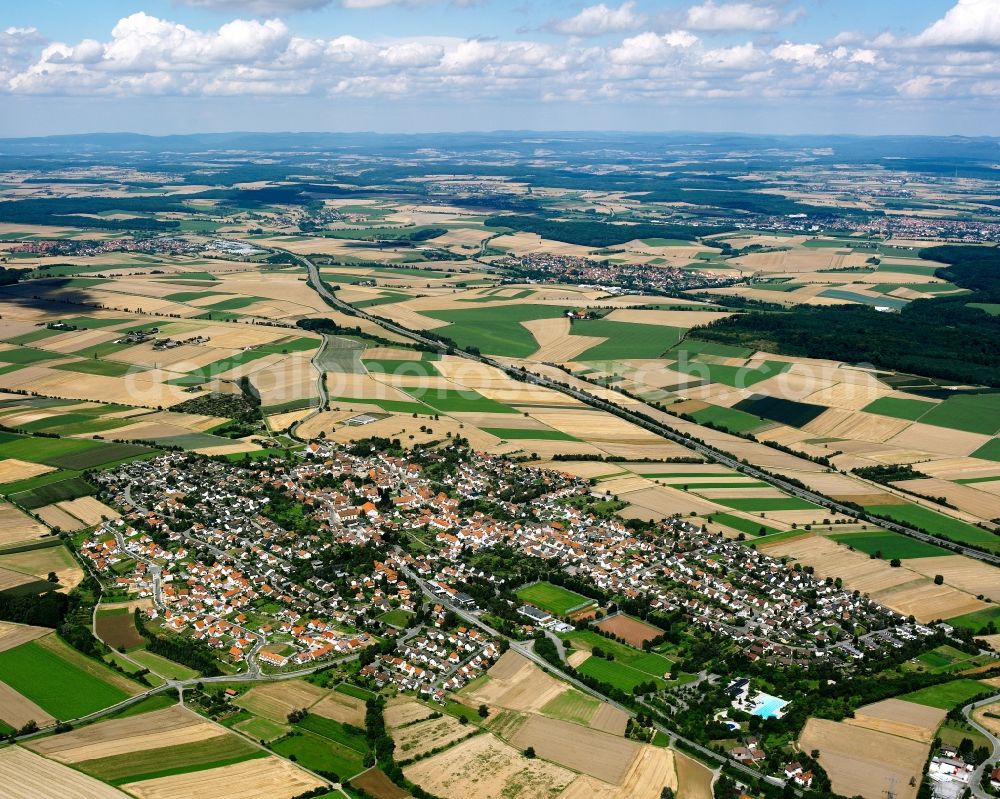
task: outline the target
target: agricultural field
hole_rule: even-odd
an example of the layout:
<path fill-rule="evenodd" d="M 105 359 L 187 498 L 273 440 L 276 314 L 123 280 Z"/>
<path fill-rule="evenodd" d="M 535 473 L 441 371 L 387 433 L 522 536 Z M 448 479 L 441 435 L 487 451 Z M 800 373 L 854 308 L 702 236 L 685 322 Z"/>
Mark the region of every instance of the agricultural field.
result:
<path fill-rule="evenodd" d="M 972 679 L 959 679 L 936 685 L 899 697 L 906 701 L 946 710 L 950 710 L 965 704 L 974 697 L 992 692 L 990 686 Z"/>
<path fill-rule="evenodd" d="M 54 717 L 65 720 L 80 717 L 117 703 L 140 691 L 140 686 L 80 654 L 51 634 L 43 638 L 0 652 L 0 679 L 16 691 Z"/>
<path fill-rule="evenodd" d="M 8 746 L 0 751 L 0 780 L 11 799 L 49 799 L 56 796 L 73 796 L 82 799 L 126 799 L 127 794 L 73 769 L 40 756 L 18 746 Z M 33 775 L 30 781 L 23 779 L 27 773 Z"/>

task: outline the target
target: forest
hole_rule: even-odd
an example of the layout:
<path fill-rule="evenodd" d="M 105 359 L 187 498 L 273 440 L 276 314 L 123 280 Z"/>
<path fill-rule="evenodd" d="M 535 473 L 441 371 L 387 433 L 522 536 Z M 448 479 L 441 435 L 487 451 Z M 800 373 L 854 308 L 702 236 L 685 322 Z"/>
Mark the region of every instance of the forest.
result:
<path fill-rule="evenodd" d="M 798 306 L 783 312 L 758 311 L 730 317 L 697 330 L 697 338 L 781 354 L 869 364 L 877 368 L 1000 388 L 1000 318 L 967 304 L 1000 302 L 1000 249 L 948 245 L 921 250 L 922 258 L 949 263 L 935 274 L 973 292 L 962 296 L 917 300 L 904 307 L 900 313 L 884 313 L 867 306 Z"/>
<path fill-rule="evenodd" d="M 699 237 L 729 231 L 731 227 L 664 224 L 634 224 L 626 225 L 595 221 L 560 221 L 529 216 L 507 215 L 489 216 L 484 223 L 489 228 L 508 228 L 512 230 L 539 234 L 542 238 L 590 247 L 605 247 L 617 245 L 637 239 L 652 238 L 662 238 L 692 241 Z"/>

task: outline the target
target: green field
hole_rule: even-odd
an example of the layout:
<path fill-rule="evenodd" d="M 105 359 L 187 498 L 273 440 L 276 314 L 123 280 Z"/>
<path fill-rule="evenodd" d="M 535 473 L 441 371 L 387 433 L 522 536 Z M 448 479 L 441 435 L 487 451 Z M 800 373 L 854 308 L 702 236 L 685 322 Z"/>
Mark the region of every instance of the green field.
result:
<path fill-rule="evenodd" d="M 221 731 L 216 737 L 174 746 L 149 749 L 74 763 L 75 768 L 113 785 L 208 769 L 266 756 L 268 753 L 234 734 Z"/>
<path fill-rule="evenodd" d="M 733 366 L 728 365 L 703 363 L 699 361 L 678 362 L 671 367 L 675 370 L 695 377 L 703 377 L 707 382 L 718 383 L 732 387 L 745 388 L 781 374 L 789 369 L 791 364 L 787 362 L 765 361 L 757 367 Z"/>
<path fill-rule="evenodd" d="M 646 652 L 600 635 L 592 630 L 583 630 L 558 635 L 575 649 L 591 651 L 596 647 L 614 655 L 614 661 L 652 677 L 660 678 L 671 671 L 673 662 L 661 655 Z"/>
<path fill-rule="evenodd" d="M 558 306 L 534 305 L 506 305 L 466 309 L 431 311 L 423 312 L 426 316 L 451 323 L 446 327 L 437 328 L 434 332 L 452 339 L 460 348 L 475 347 L 486 353 L 521 358 L 529 356 L 538 349 L 537 339 L 519 322 L 548 318 L 557 318 L 565 315 L 566 309 Z"/>
<path fill-rule="evenodd" d="M 560 694 L 545 705 L 541 710 L 542 714 L 555 718 L 586 725 L 590 722 L 600 705 L 600 701 L 576 690 L 569 690 Z"/>
<path fill-rule="evenodd" d="M 947 623 L 955 627 L 972 630 L 974 633 L 979 634 L 992 621 L 996 627 L 1000 628 L 1000 606 L 995 605 L 984 609 L 960 616 L 948 619 Z"/>
<path fill-rule="evenodd" d="M 828 537 L 840 544 L 852 547 L 856 550 L 870 555 L 880 552 L 883 559 L 890 560 L 896 558 L 902 559 L 941 556 L 950 553 L 934 545 L 899 534 L 887 531 L 876 531 L 872 532 L 849 533 L 833 534 Z"/>
<path fill-rule="evenodd" d="M 53 353 L 41 349 L 26 347 L 17 347 L 0 352 L 0 362 L 5 363 L 14 364 L 29 365 L 66 357 L 66 356 L 60 353 Z"/>
<path fill-rule="evenodd" d="M 978 664 L 977 657 L 961 651 L 949 645 L 942 645 L 928 652 L 923 653 L 916 658 L 927 671 L 934 673 L 940 673 L 954 671 L 972 667 Z"/>
<path fill-rule="evenodd" d="M 756 536 L 761 535 L 768 535 L 779 533 L 777 529 L 762 523 L 755 520 L 750 520 L 727 513 L 718 512 L 711 514 L 708 518 L 709 522 L 714 522 L 748 534 Z"/>
<path fill-rule="evenodd" d="M 352 777 L 364 769 L 362 754 L 348 747 L 336 743 L 327 738 L 305 731 L 296 731 L 296 733 L 273 742 L 271 746 L 275 752 L 285 757 L 295 756 L 297 762 L 306 768 L 316 771 L 331 772 L 344 779 Z"/>
<path fill-rule="evenodd" d="M 865 406 L 862 410 L 866 412 L 912 421 L 916 421 L 934 407 L 934 403 L 917 400 L 887 397 L 882 397 Z"/>
<path fill-rule="evenodd" d="M 401 387 L 401 390 L 410 395 L 415 399 L 444 413 L 506 413 L 517 414 L 516 410 L 510 407 L 489 399 L 470 389 L 457 389 L 414 387 Z"/>
<path fill-rule="evenodd" d="M 970 544 L 994 551 L 1000 551 L 1000 537 L 986 530 L 936 512 L 925 507 L 907 503 L 899 505 L 866 505 L 865 509 L 874 514 L 887 517 L 901 523 L 924 529 L 932 534 L 943 535 L 956 542 Z"/>
<path fill-rule="evenodd" d="M 147 668 L 152 672 L 168 679 L 190 679 L 198 676 L 198 672 L 190 668 L 145 650 L 141 649 L 128 653 L 131 659 Z"/>
<path fill-rule="evenodd" d="M 499 438 L 509 440 L 552 440 L 575 441 L 580 440 L 561 431 L 553 429 L 490 428 L 483 427 L 483 430 Z"/>
<path fill-rule="evenodd" d="M 46 483 L 27 490 L 19 491 L 10 491 L 9 495 L 13 501 L 27 509 L 34 509 L 57 502 L 75 499 L 80 497 L 92 495 L 96 489 L 86 480 L 78 475 L 69 478 Z"/>
<path fill-rule="evenodd" d="M 995 690 L 984 684 L 970 679 L 959 679 L 953 681 L 931 686 L 899 697 L 897 698 L 927 706 L 948 710 L 965 705 L 974 697 L 980 694 L 988 693 Z"/>
<path fill-rule="evenodd" d="M 759 428 L 768 423 L 764 419 L 736 409 L 717 406 L 710 406 L 689 414 L 700 424 L 710 423 L 716 427 L 737 433 L 748 432 Z"/>
<path fill-rule="evenodd" d="M 637 686 L 651 681 L 656 684 L 658 689 L 662 689 L 666 684 L 663 680 L 615 661 L 611 661 L 591 656 L 576 669 L 580 673 L 588 676 L 629 693 Z"/>
<path fill-rule="evenodd" d="M 750 512 L 762 512 L 792 510 L 810 510 L 823 511 L 823 509 L 805 500 L 796 497 L 786 496 L 773 498 L 726 498 L 713 499 L 716 503 L 738 510 Z M 696 491 L 696 487 L 692 487 L 692 491 Z"/>
<path fill-rule="evenodd" d="M 351 729 L 337 721 L 313 714 L 309 714 L 300 722 L 296 726 L 363 754 L 367 753 L 369 749 L 364 731 L 359 728 Z"/>
<path fill-rule="evenodd" d="M 559 586 L 546 582 L 541 582 L 523 587 L 516 592 L 517 597 L 523 601 L 534 605 L 555 615 L 564 615 L 571 609 L 594 602 L 582 595 Z"/>
<path fill-rule="evenodd" d="M 360 699 L 367 702 L 369 700 L 374 698 L 375 694 L 363 688 L 347 683 L 340 683 L 334 688 L 337 692 Z"/>
<path fill-rule="evenodd" d="M 609 321 L 604 319 L 591 320 L 590 319 L 572 321 L 571 335 L 600 337 L 607 340 L 590 348 L 573 360 L 580 361 L 607 361 L 643 358 L 659 358 L 666 351 L 680 342 L 687 328 L 651 324 Z"/>
<path fill-rule="evenodd" d="M 972 457 L 980 458 L 985 460 L 1000 461 L 1000 438 L 994 438 L 972 453 Z"/>
<path fill-rule="evenodd" d="M 68 661 L 36 642 L 32 641 L 0 653 L 0 679 L 54 717 L 65 720 L 80 717 L 117 703 L 129 696 L 123 690 L 95 676 L 101 668 L 95 661 L 92 673 Z"/>
<path fill-rule="evenodd" d="M 1000 429 L 1000 392 L 992 393 L 954 395 L 937 405 L 921 418 L 921 422 L 948 428 L 989 435 L 995 435 Z"/>
<path fill-rule="evenodd" d="M 394 609 L 380 615 L 377 619 L 383 622 L 402 629 L 407 628 L 414 617 L 413 614 L 407 612 L 400 609 Z"/>
<path fill-rule="evenodd" d="M 432 362 L 428 361 L 375 359 L 363 359 L 364 366 L 370 372 L 381 373 L 390 375 L 411 376 L 440 377 L 440 373 L 435 368 Z"/>
<path fill-rule="evenodd" d="M 264 718 L 253 717 L 239 722 L 233 725 L 233 728 L 259 741 L 270 741 L 283 736 L 288 732 L 287 726 L 278 723 Z"/>
<path fill-rule="evenodd" d="M 113 377 L 123 377 L 129 374 L 146 371 L 144 367 L 118 362 L 90 358 L 83 360 L 76 360 L 63 364 L 56 365 L 51 368 L 74 372 Z"/>

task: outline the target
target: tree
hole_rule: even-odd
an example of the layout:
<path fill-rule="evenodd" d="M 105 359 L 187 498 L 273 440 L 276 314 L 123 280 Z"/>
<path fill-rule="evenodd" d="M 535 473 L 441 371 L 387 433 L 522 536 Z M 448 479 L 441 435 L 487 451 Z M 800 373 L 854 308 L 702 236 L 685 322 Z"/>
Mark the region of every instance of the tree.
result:
<path fill-rule="evenodd" d="M 890 562 L 890 566 L 894 568 L 898 568 L 901 567 L 901 560 L 898 558 L 893 558 Z"/>
<path fill-rule="evenodd" d="M 533 747 L 530 746 L 525 749 L 523 753 L 525 758 L 533 759 L 537 756 Z"/>
<path fill-rule="evenodd" d="M 489 709 L 486 704 L 481 704 L 478 709 L 478 715 L 484 719 L 488 717 L 489 713 Z"/>
<path fill-rule="evenodd" d="M 57 575 L 54 571 L 50 571 L 47 577 L 47 581 L 53 583 L 58 583 L 59 579 Z"/>
<path fill-rule="evenodd" d="M 666 786 L 661 790 L 660 799 L 673 799 L 674 795 L 674 791 L 668 786 Z"/>
<path fill-rule="evenodd" d="M 937 585 L 942 585 L 944 581 L 944 576 L 939 574 L 934 576 L 934 584 Z"/>

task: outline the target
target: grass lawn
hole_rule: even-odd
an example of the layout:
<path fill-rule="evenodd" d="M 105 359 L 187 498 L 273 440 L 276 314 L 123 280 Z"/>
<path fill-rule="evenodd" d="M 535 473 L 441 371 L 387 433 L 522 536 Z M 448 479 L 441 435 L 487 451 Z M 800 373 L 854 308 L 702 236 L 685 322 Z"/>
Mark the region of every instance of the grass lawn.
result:
<path fill-rule="evenodd" d="M 340 683 L 334 688 L 338 692 L 359 699 L 363 701 L 367 701 L 374 698 L 375 694 L 363 688 L 347 683 Z"/>
<path fill-rule="evenodd" d="M 1000 627 L 1000 606 L 992 606 L 975 612 L 952 618 L 947 620 L 947 623 L 955 627 L 972 630 L 975 633 L 979 634 L 991 621 L 998 627 Z"/>
<path fill-rule="evenodd" d="M 578 441 L 578 439 L 561 431 L 553 429 L 530 429 L 508 428 L 485 428 L 484 426 L 483 430 L 502 439 L 511 440 L 551 440 Z"/>
<path fill-rule="evenodd" d="M 80 717 L 114 704 L 127 698 L 130 694 L 69 662 L 33 640 L 0 654 L 0 679 L 54 717 L 64 720 Z M 94 672 L 101 667 L 94 661 Z"/>
<path fill-rule="evenodd" d="M 828 537 L 840 544 L 852 547 L 856 550 L 869 554 L 881 553 L 882 559 L 932 557 L 950 554 L 950 553 L 934 545 L 889 531 L 832 534 Z"/>
<path fill-rule="evenodd" d="M 281 737 L 288 733 L 288 727 L 268 719 L 254 717 L 239 722 L 233 725 L 233 728 L 257 740 L 267 742 Z"/>
<path fill-rule="evenodd" d="M 650 676 L 659 678 L 670 672 L 673 665 L 672 661 L 658 654 L 643 651 L 611 639 L 606 638 L 590 630 L 585 630 L 559 635 L 562 639 L 568 642 L 573 648 L 591 651 L 596 647 L 610 653 L 614 656 L 614 662 L 620 663 Z"/>
<path fill-rule="evenodd" d="M 737 510 L 752 512 L 759 512 L 793 510 L 811 510 L 822 511 L 825 510 L 808 501 L 796 497 L 786 496 L 774 498 L 748 498 L 712 499 L 718 503 Z"/>
<path fill-rule="evenodd" d="M 523 601 L 534 605 L 555 615 L 564 615 L 571 609 L 594 602 L 582 595 L 559 586 L 546 582 L 541 582 L 523 587 L 516 591 L 516 595 Z"/>
<path fill-rule="evenodd" d="M 409 613 L 400 609 L 393 609 L 379 616 L 378 620 L 398 628 L 403 629 L 407 627 L 414 617 L 412 613 Z"/>
<path fill-rule="evenodd" d="M 130 658 L 146 667 L 152 672 L 168 679 L 190 679 L 198 676 L 199 672 L 163 657 L 149 652 L 143 649 L 129 653 Z"/>
<path fill-rule="evenodd" d="M 882 397 L 864 407 L 863 411 L 905 420 L 916 421 L 933 408 L 936 404 L 924 401 L 889 397 Z"/>
<path fill-rule="evenodd" d="M 335 773 L 343 779 L 348 779 L 364 770 L 362 754 L 348 747 L 336 743 L 327 738 L 305 731 L 299 731 L 276 741 L 272 745 L 273 751 L 287 758 L 294 757 L 296 762 L 311 770 Z"/>
<path fill-rule="evenodd" d="M 982 747 L 990 751 L 991 746 L 986 737 L 965 722 L 946 720 L 937 731 L 936 736 L 940 738 L 943 744 L 958 748 L 964 739 L 972 740 L 974 749 Z"/>
<path fill-rule="evenodd" d="M 973 544 L 994 551 L 1000 551 L 1000 538 L 989 531 L 944 515 L 922 506 L 907 503 L 899 505 L 866 505 L 865 509 L 877 515 L 887 517 L 901 523 L 924 529 L 932 534 L 940 534 L 960 543 Z"/>
<path fill-rule="evenodd" d="M 629 667 L 618 661 L 611 661 L 591 656 L 576 669 L 580 673 L 586 675 L 624 691 L 630 692 L 638 685 L 652 681 L 661 689 L 667 685 L 664 681 L 645 672 Z"/>
<path fill-rule="evenodd" d="M 996 690 L 984 684 L 970 679 L 959 679 L 952 681 L 932 686 L 898 697 L 904 700 L 932 707 L 948 710 L 965 705 L 975 696 Z"/>

